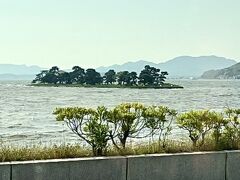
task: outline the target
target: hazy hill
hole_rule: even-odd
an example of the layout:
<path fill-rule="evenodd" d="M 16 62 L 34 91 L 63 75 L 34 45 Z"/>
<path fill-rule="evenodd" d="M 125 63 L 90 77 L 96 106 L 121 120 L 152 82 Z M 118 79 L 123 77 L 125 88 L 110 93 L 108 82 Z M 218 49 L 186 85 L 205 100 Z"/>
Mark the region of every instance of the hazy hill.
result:
<path fill-rule="evenodd" d="M 96 69 L 99 73 L 100 72 L 104 73 L 111 69 L 113 69 L 117 72 L 122 71 L 133 71 L 140 72 L 144 67 L 144 66 L 148 64 L 148 65 L 156 67 L 159 65 L 155 63 L 153 63 L 149 61 L 139 60 L 141 61 L 133 62 L 128 62 L 121 65 L 117 65 L 117 64 L 109 66 L 106 67 L 102 66 Z"/>
<path fill-rule="evenodd" d="M 0 80 L 31 80 L 36 76 L 34 75 L 40 72 L 42 68 L 38 66 L 29 66 L 23 65 L 5 64 L 0 64 Z"/>
<path fill-rule="evenodd" d="M 42 68 L 38 66 L 30 66 L 22 65 L 6 64 L 0 64 L 0 74 L 7 74 L 24 75 L 32 75 L 40 72 Z"/>
<path fill-rule="evenodd" d="M 231 59 L 223 58 L 225 57 L 209 56 L 202 56 L 198 57 L 184 56 L 180 56 L 168 61 L 161 63 L 158 64 L 146 61 L 129 62 L 121 65 L 114 65 L 106 67 L 100 67 L 96 69 L 100 72 L 105 72 L 109 70 L 109 69 L 113 69 L 116 71 L 122 71 L 124 70 L 140 72 L 146 64 L 157 67 L 164 71 L 168 71 L 171 77 L 199 77 L 206 71 L 213 69 L 219 69 L 228 67 L 236 63 L 236 61 Z"/>
<path fill-rule="evenodd" d="M 201 76 L 201 78 L 208 79 L 240 79 L 240 63 L 238 63 L 234 65 L 227 68 L 217 70 L 213 70 L 207 71 Z"/>
<path fill-rule="evenodd" d="M 231 59 L 223 58 L 225 57 L 209 56 L 192 57 L 190 56 L 181 56 L 168 61 L 164 63 L 160 63 L 159 65 L 160 69 L 162 69 L 168 71 L 171 76 L 194 77 L 198 77 L 202 75 L 205 71 L 213 69 L 219 69 L 228 67 L 236 63 L 236 61 Z"/>
<path fill-rule="evenodd" d="M 104 67 L 100 67 L 96 69 L 99 72 L 104 73 L 108 71 L 109 69 L 113 69 L 117 72 L 126 70 L 129 71 L 135 71 L 139 73 L 147 64 L 151 66 L 157 67 L 164 71 L 169 71 L 169 77 L 199 77 L 206 71 L 226 68 L 235 64 L 236 64 L 236 61 L 222 57 L 212 56 L 202 56 L 198 57 L 184 56 L 180 56 L 182 57 L 177 57 L 171 60 L 159 64 L 148 61 L 141 60 L 136 62 L 128 62 L 121 65 L 115 65 Z M 9 80 L 29 80 L 34 78 L 36 74 L 40 72 L 43 68 L 36 66 L 17 65 L 7 64 L 0 64 L 0 79 Z"/>

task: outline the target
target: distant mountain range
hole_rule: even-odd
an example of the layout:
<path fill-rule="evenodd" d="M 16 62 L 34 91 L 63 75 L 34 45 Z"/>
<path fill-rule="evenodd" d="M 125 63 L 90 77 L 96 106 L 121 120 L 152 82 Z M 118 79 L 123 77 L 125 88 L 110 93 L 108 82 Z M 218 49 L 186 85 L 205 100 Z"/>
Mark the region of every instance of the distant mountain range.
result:
<path fill-rule="evenodd" d="M 5 64 L 0 64 L 0 80 L 31 80 L 36 76 L 34 75 L 38 73 L 44 68 L 42 68 L 38 66 L 29 66 L 23 65 Z"/>
<path fill-rule="evenodd" d="M 40 72 L 43 68 L 42 68 L 38 66 L 30 66 L 22 65 L 6 64 L 0 64 L 0 74 L 8 74 L 23 75 L 23 74 L 26 75 L 32 75 Z"/>
<path fill-rule="evenodd" d="M 201 76 L 201 78 L 208 79 L 240 79 L 240 63 L 238 63 L 236 64 L 231 66 L 227 68 L 217 70 L 213 70 L 207 71 Z"/>
<path fill-rule="evenodd" d="M 139 73 L 144 67 L 147 64 L 151 66 L 157 67 L 164 71 L 168 71 L 170 77 L 199 77 L 206 71 L 213 69 L 219 69 L 228 67 L 236 63 L 236 61 L 231 59 L 223 58 L 225 57 L 209 56 L 202 56 L 198 57 L 184 56 L 180 56 L 168 61 L 161 63 L 158 64 L 147 61 L 143 61 L 143 60 L 135 62 L 130 62 L 120 65 L 114 65 L 106 67 L 100 67 L 96 69 L 97 71 L 101 72 L 105 72 L 109 70 L 109 69 L 113 69 L 118 72 L 119 71 L 127 70 L 128 71 L 135 71 Z"/>
<path fill-rule="evenodd" d="M 203 56 L 197 57 L 185 56 L 181 56 L 170 60 L 163 63 L 155 63 L 148 61 L 141 60 L 134 62 L 128 62 L 121 65 L 116 64 L 111 66 L 95 68 L 99 72 L 104 73 L 113 68 L 116 72 L 125 70 L 130 71 L 135 71 L 139 73 L 143 69 L 145 65 L 148 65 L 156 67 L 163 71 L 169 71 L 169 77 L 184 78 L 195 77 L 199 77 L 206 71 L 226 68 L 233 65 L 237 63 L 235 60 L 229 59 L 223 57 L 211 56 Z M 36 66 L 17 65 L 7 64 L 0 64 L 0 79 L 9 80 L 32 80 L 36 74 L 40 72 L 43 68 Z"/>

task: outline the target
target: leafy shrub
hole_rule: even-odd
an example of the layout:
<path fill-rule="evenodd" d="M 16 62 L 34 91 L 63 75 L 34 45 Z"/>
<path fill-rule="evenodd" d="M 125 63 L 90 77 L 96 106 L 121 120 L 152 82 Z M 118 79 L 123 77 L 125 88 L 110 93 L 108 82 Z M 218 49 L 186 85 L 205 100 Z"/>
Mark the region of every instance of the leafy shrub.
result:
<path fill-rule="evenodd" d="M 145 105 L 138 103 L 124 103 L 117 106 L 112 110 L 109 113 L 109 120 L 112 124 L 112 128 L 111 133 L 110 131 L 112 141 L 116 148 L 119 149 L 123 148 L 124 150 L 126 147 L 126 143 L 128 138 L 139 138 L 142 131 L 145 127 L 145 123 L 142 115 L 145 109 Z M 121 148 L 118 145 L 115 139 L 116 137 L 119 142 L 120 140 Z"/>
<path fill-rule="evenodd" d="M 178 126 L 183 129 L 188 131 L 189 138 L 190 138 L 194 147 L 196 147 L 199 140 L 201 140 L 200 145 L 199 143 L 200 146 L 204 144 L 205 138 L 208 132 L 214 129 L 216 133 L 215 132 L 216 142 L 218 138 L 219 140 L 219 132 L 221 125 L 222 120 L 223 122 L 223 116 L 220 114 L 216 112 L 212 112 L 207 110 L 202 110 L 198 111 L 192 111 L 184 113 L 178 116 L 177 119 Z"/>
<path fill-rule="evenodd" d="M 179 128 L 186 130 L 190 139 L 192 142 L 193 149 L 206 149 L 214 147 L 217 149 L 235 149 L 239 148 L 240 136 L 240 109 L 227 109 L 225 112 L 226 116 L 224 117 L 222 113 L 207 110 L 191 111 L 183 113 L 178 116 L 176 111 L 164 106 L 145 106 L 139 103 L 123 103 L 110 110 L 103 106 L 100 106 L 96 109 L 77 107 L 57 108 L 54 112 L 58 121 L 65 121 L 69 128 L 84 141 L 90 145 L 95 156 L 107 154 L 107 148 L 110 142 L 111 141 L 114 146 L 120 153 L 125 153 L 127 141 L 132 138 L 137 139 L 151 137 L 153 144 L 156 144 L 153 139 L 158 136 L 158 150 L 167 150 L 166 144 L 169 142 L 168 137 L 171 133 L 173 120 L 177 116 L 176 121 Z M 152 152 L 156 150 L 154 145 Z"/>
<path fill-rule="evenodd" d="M 102 106 L 96 109 L 96 110 L 78 107 L 58 108 L 54 111 L 54 114 L 58 116 L 55 118 L 59 121 L 65 121 L 68 127 L 77 135 L 83 140 L 89 144 L 92 148 L 93 154 L 97 156 L 99 155 L 103 155 L 105 150 L 106 150 L 107 144 L 110 139 L 108 122 L 106 117 L 108 112 L 106 108 Z"/>
<path fill-rule="evenodd" d="M 226 144 L 229 149 L 236 149 L 239 147 L 240 137 L 240 109 L 233 109 L 230 108 L 226 109 L 225 113 L 227 117 L 226 118 L 225 124 L 224 129 L 225 127 L 223 134 L 222 141 L 225 141 L 225 146 Z"/>
<path fill-rule="evenodd" d="M 172 130 L 172 123 L 174 118 L 177 114 L 177 112 L 176 111 L 164 106 L 150 106 L 146 108 L 147 109 L 143 112 L 143 116 L 145 120 L 146 129 L 147 127 L 150 131 L 150 134 L 152 138 L 152 142 L 153 140 L 153 136 L 156 135 L 158 136 L 159 146 L 162 141 L 162 146 L 165 147 L 166 145 L 166 141 L 168 134 L 169 136 Z"/>

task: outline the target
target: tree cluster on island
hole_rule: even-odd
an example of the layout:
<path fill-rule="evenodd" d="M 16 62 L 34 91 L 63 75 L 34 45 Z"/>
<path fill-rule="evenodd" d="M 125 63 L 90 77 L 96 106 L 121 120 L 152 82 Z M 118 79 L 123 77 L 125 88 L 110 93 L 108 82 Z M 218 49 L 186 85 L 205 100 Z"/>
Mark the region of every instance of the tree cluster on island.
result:
<path fill-rule="evenodd" d="M 41 71 L 31 83 L 38 84 L 64 84 L 68 85 L 69 84 L 92 85 L 110 85 L 114 84 L 130 86 L 135 86 L 139 85 L 148 86 L 154 86 L 163 85 L 168 74 L 168 72 L 164 71 L 160 71 L 160 69 L 146 65 L 139 75 L 134 71 L 130 72 L 128 71 L 121 71 L 116 73 L 113 69 L 106 72 L 103 76 L 98 72 L 94 69 L 90 68 L 86 70 L 78 66 L 73 67 L 71 72 L 68 72 L 61 70 L 56 66 L 54 66 L 50 69 Z"/>

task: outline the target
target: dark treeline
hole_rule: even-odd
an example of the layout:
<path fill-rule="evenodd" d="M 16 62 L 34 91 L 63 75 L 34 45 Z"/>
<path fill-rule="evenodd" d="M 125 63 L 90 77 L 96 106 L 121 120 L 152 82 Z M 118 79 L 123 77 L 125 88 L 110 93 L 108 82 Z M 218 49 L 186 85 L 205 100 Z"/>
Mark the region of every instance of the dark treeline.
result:
<path fill-rule="evenodd" d="M 103 75 L 103 76 L 98 72 L 94 69 L 90 68 L 86 70 L 78 66 L 73 67 L 71 72 L 68 72 L 61 70 L 56 66 L 54 66 L 50 69 L 41 71 L 32 82 L 32 83 L 55 84 L 79 84 L 83 85 L 85 84 L 89 85 L 106 84 L 131 85 L 129 86 L 140 85 L 159 85 L 164 84 L 165 79 L 169 72 L 164 71 L 160 71 L 160 69 L 146 65 L 139 75 L 136 72 L 122 71 L 116 73 L 114 70 L 110 70 Z"/>

